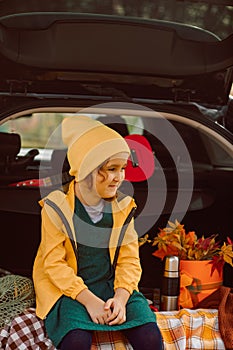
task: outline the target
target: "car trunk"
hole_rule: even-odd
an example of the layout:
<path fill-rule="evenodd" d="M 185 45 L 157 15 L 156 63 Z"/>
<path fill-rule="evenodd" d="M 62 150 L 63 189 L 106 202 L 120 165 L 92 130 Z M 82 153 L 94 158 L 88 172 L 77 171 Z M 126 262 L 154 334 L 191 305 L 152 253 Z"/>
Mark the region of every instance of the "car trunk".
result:
<path fill-rule="evenodd" d="M 111 113 L 115 116 L 128 113 L 132 116 L 142 113 L 145 126 L 143 133 L 150 141 L 155 157 L 156 171 L 148 181 L 135 183 L 131 186 L 126 182 L 121 189 L 133 193 L 138 203 L 138 218 L 150 194 L 149 208 L 136 225 L 139 235 L 148 233 L 153 237 L 160 227 L 165 226 L 177 202 L 178 197 L 191 196 L 190 203 L 186 211 L 177 207 L 174 215 L 182 217 L 185 226 L 196 231 L 198 235 L 216 233 L 223 239 L 232 234 L 231 214 L 232 210 L 232 163 L 221 165 L 214 163 L 211 152 L 221 150 L 225 156 L 231 154 L 232 133 L 224 127 L 232 123 L 232 102 L 229 97 L 232 81 L 233 53 L 233 35 L 227 26 L 222 37 L 210 31 L 208 26 L 202 30 L 192 25 L 185 26 L 174 19 L 171 23 L 166 19 L 141 19 L 104 12 L 89 13 L 83 2 L 79 2 L 80 7 L 74 10 L 76 1 L 64 9 L 61 4 L 66 2 L 57 2 L 58 9 L 48 2 L 49 10 L 41 1 L 15 2 L 9 1 L 0 1 L 0 121 L 4 121 L 47 111 L 62 113 L 78 113 L 88 107 L 91 114 Z M 40 177 L 38 169 L 40 163 L 34 162 L 34 170 L 17 170 L 12 174 L 1 174 L 1 188 L 0 219 L 3 227 L 4 243 L 0 249 L 0 266 L 18 274 L 31 276 L 33 262 L 40 239 L 40 208 L 38 201 L 51 187 L 44 188 L 23 186 L 9 186 L 15 183 Z M 193 169 L 193 187 L 188 187 L 183 176 L 187 170 L 179 164 L 178 157 L 172 159 L 170 154 L 177 152 L 177 144 L 172 142 L 169 151 L 166 146 L 169 140 L 169 133 L 161 140 L 157 123 L 159 114 L 170 121 L 181 137 L 189 152 Z M 162 263 L 152 255 L 153 247 L 147 244 L 140 248 L 143 271 L 141 286 L 147 288 L 156 288 L 161 285 Z M 161 168 L 167 188 L 167 197 L 158 216 L 156 210 L 156 200 L 165 196 L 160 189 Z M 232 272 L 226 267 L 224 283 L 233 286 Z M 12 3 L 19 6 L 18 13 L 13 11 Z M 49 164 L 49 176 L 55 173 Z M 128 11 L 133 14 L 133 4 Z M 222 7 L 227 1 L 219 1 Z M 224 10 L 230 17 L 227 6 Z M 182 186 L 178 185 L 183 178 Z M 147 118 L 148 113 L 154 115 Z"/>

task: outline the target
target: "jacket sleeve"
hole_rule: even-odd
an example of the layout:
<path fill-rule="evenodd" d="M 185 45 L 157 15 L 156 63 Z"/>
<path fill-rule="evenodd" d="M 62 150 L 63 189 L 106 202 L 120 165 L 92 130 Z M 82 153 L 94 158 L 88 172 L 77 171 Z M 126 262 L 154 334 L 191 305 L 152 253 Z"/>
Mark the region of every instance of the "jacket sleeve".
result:
<path fill-rule="evenodd" d="M 65 295 L 74 299 L 83 290 L 87 288 L 82 279 L 77 276 L 77 262 L 69 237 L 59 228 L 52 221 L 48 215 L 44 207 L 42 210 L 42 233 L 41 244 L 40 246 L 42 263 L 45 273 L 50 282 Z"/>
<path fill-rule="evenodd" d="M 114 289 L 120 288 L 124 288 L 129 291 L 130 295 L 134 290 L 138 290 L 138 284 L 140 280 L 142 271 L 141 268 L 139 256 L 139 251 L 138 236 L 134 228 L 134 221 L 132 220 L 128 227 L 127 231 L 126 231 L 122 246 L 120 248 L 119 254 L 116 267 L 115 274 Z"/>

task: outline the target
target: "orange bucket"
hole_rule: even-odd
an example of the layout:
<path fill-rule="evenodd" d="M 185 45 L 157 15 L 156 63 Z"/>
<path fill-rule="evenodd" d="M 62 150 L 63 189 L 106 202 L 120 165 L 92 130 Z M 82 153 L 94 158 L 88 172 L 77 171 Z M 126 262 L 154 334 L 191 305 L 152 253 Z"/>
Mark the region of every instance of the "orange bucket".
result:
<path fill-rule="evenodd" d="M 192 284 L 189 286 L 187 286 L 192 298 L 194 306 L 205 298 L 211 294 L 221 286 L 223 282 L 223 272 L 219 273 L 216 269 L 211 276 L 211 272 L 212 264 L 210 264 L 208 260 L 199 261 L 181 260 L 180 263 L 180 274 L 185 274 L 192 278 Z"/>

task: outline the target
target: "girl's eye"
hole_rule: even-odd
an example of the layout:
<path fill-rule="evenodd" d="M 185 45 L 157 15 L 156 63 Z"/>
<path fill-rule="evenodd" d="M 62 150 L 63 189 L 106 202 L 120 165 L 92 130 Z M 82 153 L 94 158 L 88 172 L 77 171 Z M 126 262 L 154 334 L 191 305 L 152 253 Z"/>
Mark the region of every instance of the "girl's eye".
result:
<path fill-rule="evenodd" d="M 111 172 L 117 171 L 117 170 L 114 166 L 113 168 L 108 168 L 107 170 Z M 127 167 L 123 167 L 119 169 L 121 171 L 125 171 L 125 168 Z"/>

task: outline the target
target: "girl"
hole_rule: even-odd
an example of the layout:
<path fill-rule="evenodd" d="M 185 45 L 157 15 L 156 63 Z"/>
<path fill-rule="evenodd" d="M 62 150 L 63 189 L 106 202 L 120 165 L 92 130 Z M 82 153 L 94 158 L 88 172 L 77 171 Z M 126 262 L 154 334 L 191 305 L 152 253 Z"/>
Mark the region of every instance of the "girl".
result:
<path fill-rule="evenodd" d="M 36 294 L 36 310 L 38 317 L 44 319 L 47 332 L 56 347 L 62 350 L 91 349 L 92 335 L 94 330 L 108 331 L 121 330 L 134 349 L 146 350 L 162 349 L 162 339 L 156 321 L 155 315 L 149 307 L 146 299 L 138 290 L 138 284 L 141 274 L 138 245 L 138 236 L 134 229 L 132 214 L 136 207 L 133 199 L 120 193 L 118 189 L 124 179 L 125 169 L 130 152 L 126 141 L 116 132 L 103 124 L 88 117 L 69 117 L 63 121 L 62 130 L 64 143 L 68 146 L 67 154 L 70 165 L 70 173 L 75 179 L 70 183 L 68 192 L 54 191 L 41 201 L 42 209 L 42 238 L 34 264 L 33 277 Z M 56 212 L 60 210 L 60 217 Z"/>

